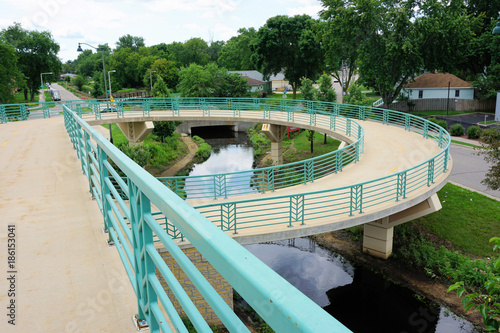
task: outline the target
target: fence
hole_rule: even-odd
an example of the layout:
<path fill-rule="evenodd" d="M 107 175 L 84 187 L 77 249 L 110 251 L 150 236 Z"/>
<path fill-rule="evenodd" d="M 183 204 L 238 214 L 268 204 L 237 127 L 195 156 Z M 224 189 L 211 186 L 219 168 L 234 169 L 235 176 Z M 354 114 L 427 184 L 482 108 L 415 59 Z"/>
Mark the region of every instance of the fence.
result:
<path fill-rule="evenodd" d="M 408 102 L 396 102 L 390 105 L 390 109 L 407 112 L 418 111 L 434 111 L 445 110 L 468 111 L 495 111 L 496 99 L 484 100 L 476 100 L 456 99 L 452 98 L 448 99 L 444 98 L 436 98 L 434 99 L 415 99 Z"/>

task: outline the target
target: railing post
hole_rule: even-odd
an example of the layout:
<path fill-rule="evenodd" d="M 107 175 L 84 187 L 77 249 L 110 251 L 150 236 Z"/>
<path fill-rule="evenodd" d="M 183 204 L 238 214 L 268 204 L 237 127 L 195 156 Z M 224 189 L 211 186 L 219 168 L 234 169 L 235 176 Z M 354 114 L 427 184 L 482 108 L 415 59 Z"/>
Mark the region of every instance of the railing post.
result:
<path fill-rule="evenodd" d="M 86 169 L 84 169 L 84 173 L 86 174 L 88 180 L 89 186 L 89 191 L 91 195 L 92 199 L 95 199 L 92 183 L 92 170 L 91 168 L 92 160 L 90 156 L 91 152 L 90 145 L 89 140 L 90 142 L 90 137 L 88 133 L 84 131 L 83 130 L 83 135 L 84 143 L 83 147 L 84 151 L 84 155 L 85 165 Z"/>
<path fill-rule="evenodd" d="M 226 176 L 227 175 L 224 174 L 220 175 L 215 175 L 214 178 L 214 199 L 218 199 L 216 198 L 221 197 L 227 198 L 227 187 Z"/>
<path fill-rule="evenodd" d="M 358 185 L 351 186 L 350 205 L 350 216 L 352 216 L 355 211 L 359 210 L 359 213 L 363 213 L 362 208 L 362 203 L 363 185 L 362 184 Z"/>
<path fill-rule="evenodd" d="M 274 168 L 269 168 L 271 169 L 264 169 L 263 172 L 262 177 L 263 175 L 263 186 L 262 190 L 264 194 L 266 191 L 274 191 Z"/>
<path fill-rule="evenodd" d="M 150 104 L 150 100 L 148 99 L 144 99 L 142 104 L 143 110 L 143 116 L 149 116 L 150 114 L 151 107 Z"/>
<path fill-rule="evenodd" d="M 428 136 L 428 122 L 427 119 L 424 123 L 424 130 L 423 134 L 424 138 L 426 138 L 427 140 Z"/>
<path fill-rule="evenodd" d="M 383 124 L 387 124 L 388 126 L 389 122 L 389 111 L 385 109 L 383 109 Z"/>
<path fill-rule="evenodd" d="M 236 203 L 230 203 L 226 204 L 221 204 L 221 230 L 226 231 L 228 231 L 233 230 L 234 234 L 237 234 L 237 210 Z"/>
<path fill-rule="evenodd" d="M 331 128 L 334 132 L 336 129 L 336 119 L 337 119 L 336 115 L 332 114 L 330 114 L 330 130 Z"/>
<path fill-rule="evenodd" d="M 50 111 L 49 107 L 48 102 L 42 102 L 43 117 L 46 118 L 50 118 Z"/>
<path fill-rule="evenodd" d="M 405 171 L 398 174 L 397 181 L 396 201 L 399 201 L 401 196 L 403 200 L 404 199 L 406 198 L 406 185 L 407 175 L 406 171 Z"/>
<path fill-rule="evenodd" d="M 444 130 L 441 126 L 439 129 L 439 140 L 438 144 L 439 148 L 443 148 L 443 132 Z"/>
<path fill-rule="evenodd" d="M 151 332 L 158 332 L 158 325 L 154 321 L 150 311 L 150 303 L 157 303 L 157 297 L 148 281 L 148 275 L 156 275 L 154 263 L 147 253 L 146 247 L 153 244 L 153 234 L 151 229 L 145 220 L 145 214 L 151 214 L 150 201 L 130 180 L 129 185 L 130 205 L 131 217 L 130 224 L 133 237 L 132 242 L 134 260 L 133 267 L 135 275 L 135 284 L 137 293 L 138 311 L 138 320 L 146 320 L 150 327 Z"/>
<path fill-rule="evenodd" d="M 345 118 L 347 119 L 346 122 L 346 134 L 347 136 L 351 136 L 351 119 L 349 118 Z"/>
<path fill-rule="evenodd" d="M 307 184 L 307 182 L 314 182 L 314 160 L 305 162 L 304 163 L 303 167 L 304 171 L 304 184 Z"/>
<path fill-rule="evenodd" d="M 20 104 L 20 111 L 21 119 L 23 120 L 27 120 L 28 118 L 28 116 L 26 104 Z"/>
<path fill-rule="evenodd" d="M 337 170 L 342 171 L 343 169 L 343 157 L 344 149 L 342 149 L 338 151 L 336 162 L 337 162 Z"/>
<path fill-rule="evenodd" d="M 405 114 L 405 130 L 410 131 L 411 131 L 411 116 L 409 114 Z"/>
<path fill-rule="evenodd" d="M 293 195 L 291 196 L 290 197 L 290 204 L 289 209 L 290 207 L 289 216 L 289 223 L 288 227 L 293 227 L 293 222 L 300 222 L 301 225 L 305 225 L 304 220 L 304 195 Z"/>
<path fill-rule="evenodd" d="M 446 172 L 447 170 L 448 161 L 449 157 L 449 145 L 448 147 L 445 151 L 444 158 L 444 167 L 443 172 Z"/>
<path fill-rule="evenodd" d="M 427 187 L 428 185 L 430 187 L 433 182 L 434 184 L 434 158 L 428 161 L 427 183 Z"/>
<path fill-rule="evenodd" d="M 7 123 L 7 120 L 5 107 L 4 105 L 0 105 L 0 123 Z"/>
<path fill-rule="evenodd" d="M 102 209 L 102 213 L 104 220 L 104 225 L 103 230 L 108 233 L 108 244 L 111 245 L 113 244 L 112 238 L 109 230 L 112 226 L 109 215 L 111 214 L 111 208 L 108 202 L 107 197 L 111 192 L 106 181 L 109 177 L 109 173 L 104 163 L 107 159 L 107 155 L 103 149 L 98 145 L 98 157 L 100 181 L 100 185 L 101 191 L 100 196 Z"/>

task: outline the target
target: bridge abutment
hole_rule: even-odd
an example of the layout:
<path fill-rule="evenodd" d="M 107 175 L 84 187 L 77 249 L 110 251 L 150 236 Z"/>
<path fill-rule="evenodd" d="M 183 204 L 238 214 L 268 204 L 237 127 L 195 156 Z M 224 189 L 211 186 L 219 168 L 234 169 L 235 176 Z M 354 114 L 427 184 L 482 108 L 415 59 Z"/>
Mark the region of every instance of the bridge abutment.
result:
<path fill-rule="evenodd" d="M 283 153 L 282 142 L 283 138 L 286 133 L 287 128 L 286 126 L 271 124 L 262 124 L 262 132 L 270 139 L 271 143 L 271 157 L 273 161 L 273 165 L 279 165 L 283 164 Z"/>
<path fill-rule="evenodd" d="M 163 249 L 158 251 L 175 277 L 181 284 L 183 288 L 203 317 L 210 326 L 224 327 L 222 322 L 215 313 L 175 260 L 167 250 Z M 193 246 L 182 250 L 191 261 L 228 305 L 233 310 L 233 288 Z M 157 270 L 157 276 L 172 303 L 181 317 L 188 317 L 168 285 Z"/>
<path fill-rule="evenodd" d="M 394 226 L 413 220 L 440 210 L 442 207 L 437 194 L 434 194 L 426 200 L 416 205 L 399 212 L 370 223 L 364 224 L 363 247 L 363 251 L 373 256 L 386 259 L 392 254 L 393 244 Z"/>
<path fill-rule="evenodd" d="M 123 133 L 127 138 L 131 146 L 137 146 L 151 133 L 154 128 L 153 121 L 144 121 L 142 122 L 129 122 L 117 123 L 118 126 Z"/>

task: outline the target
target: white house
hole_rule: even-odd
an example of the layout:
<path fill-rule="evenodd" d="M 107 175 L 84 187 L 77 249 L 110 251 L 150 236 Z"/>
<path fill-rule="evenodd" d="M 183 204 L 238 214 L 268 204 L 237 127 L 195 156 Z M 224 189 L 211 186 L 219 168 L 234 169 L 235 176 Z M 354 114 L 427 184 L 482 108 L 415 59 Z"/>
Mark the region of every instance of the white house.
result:
<path fill-rule="evenodd" d="M 409 96 L 410 99 L 434 99 L 438 98 L 463 99 L 474 99 L 474 89 L 471 84 L 450 73 L 424 73 L 405 86 L 403 93 Z"/>

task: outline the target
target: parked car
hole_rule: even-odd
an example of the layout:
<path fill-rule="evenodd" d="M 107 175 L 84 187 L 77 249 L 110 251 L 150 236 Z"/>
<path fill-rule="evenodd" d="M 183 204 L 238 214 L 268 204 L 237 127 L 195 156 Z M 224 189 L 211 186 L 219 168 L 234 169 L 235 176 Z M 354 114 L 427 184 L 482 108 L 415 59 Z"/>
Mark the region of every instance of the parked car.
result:
<path fill-rule="evenodd" d="M 119 111 L 115 108 L 113 107 L 109 107 L 107 108 L 103 108 L 105 109 L 101 110 L 101 113 L 110 112 L 115 112 Z"/>
<path fill-rule="evenodd" d="M 53 93 L 52 97 L 53 101 L 61 101 L 61 98 L 59 93 L 57 90 Z"/>

